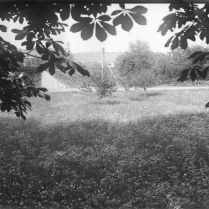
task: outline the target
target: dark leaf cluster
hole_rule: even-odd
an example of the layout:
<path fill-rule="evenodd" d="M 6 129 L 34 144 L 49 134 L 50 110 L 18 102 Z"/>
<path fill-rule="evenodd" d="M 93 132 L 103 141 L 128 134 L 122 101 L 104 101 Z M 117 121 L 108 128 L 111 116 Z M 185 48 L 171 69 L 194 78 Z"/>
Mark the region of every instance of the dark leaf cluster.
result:
<path fill-rule="evenodd" d="M 193 81 L 200 79 L 204 79 L 203 80 L 207 78 L 207 74 L 208 72 L 209 66 L 207 66 L 202 69 L 202 67 L 198 66 L 193 66 L 189 68 L 182 71 L 180 76 L 178 80 L 178 81 L 182 81 L 180 82 L 187 80 L 189 74 L 191 79 Z M 193 53 L 188 57 L 191 59 L 193 59 L 193 64 L 195 64 L 199 62 L 201 62 L 205 59 L 206 59 L 209 54 L 209 52 L 201 51 L 197 51 Z"/>
<path fill-rule="evenodd" d="M 66 66 L 61 65 L 58 61 L 56 64 L 56 65 L 62 72 L 67 73 L 71 76 L 76 72 L 76 70 L 83 76 L 91 77 L 90 76 L 90 72 L 87 70 L 82 66 L 74 62 L 69 60 L 65 60 L 66 64 Z"/>
<path fill-rule="evenodd" d="M 114 35 L 116 35 L 116 26 L 121 25 L 122 29 L 126 31 L 130 31 L 133 26 L 133 22 L 135 22 L 140 25 L 146 25 L 146 18 L 142 15 L 148 12 L 146 8 L 142 6 L 137 6 L 131 9 L 126 9 L 124 4 L 120 5 L 121 6 L 121 10 L 117 10 L 112 12 L 111 16 L 104 14 L 107 10 L 108 5 L 100 4 L 92 4 L 88 5 L 84 5 L 83 8 L 79 8 L 80 6 L 74 5 L 76 6 L 72 6 L 71 10 L 72 18 L 78 22 L 74 24 L 71 27 L 70 31 L 75 32 L 73 33 L 80 32 L 81 32 L 81 36 L 83 40 L 87 40 L 91 38 L 95 29 L 95 34 L 98 40 L 101 41 L 105 41 L 107 37 L 107 34 Z M 78 10 L 80 9 L 81 13 L 79 14 L 84 14 L 87 16 L 85 17 L 79 16 L 79 17 L 74 14 L 74 10 Z M 113 25 L 108 22 L 112 21 Z M 93 17 L 90 16 L 93 15 Z"/>
<path fill-rule="evenodd" d="M 179 78 L 177 80 L 182 82 L 187 80 L 189 76 L 192 81 L 199 80 L 204 80 L 206 79 L 208 75 L 209 65 L 208 65 L 203 68 L 199 66 L 193 65 L 193 66 L 187 69 L 184 69 L 181 73 Z M 204 60 L 208 58 L 209 52 L 203 51 L 196 51 L 190 55 L 189 58 L 192 59 L 193 59 L 193 64 L 195 64 Z M 208 103 L 204 106 L 207 108 L 209 107 L 209 103 Z"/>
<path fill-rule="evenodd" d="M 0 97 L 1 101 L 0 106 L 2 112 L 6 111 L 8 112 L 13 111 L 17 117 L 20 117 L 26 120 L 25 113 L 27 113 L 27 110 L 31 108 L 31 103 L 26 99 L 34 96 L 38 96 L 47 99 L 45 100 L 50 100 L 50 96 L 44 93 L 47 90 L 43 88 L 35 88 L 33 81 L 28 78 L 28 77 L 24 76 L 20 78 L 11 73 L 7 75 L 9 76 L 1 76 L 0 79 Z"/>
<path fill-rule="evenodd" d="M 158 32 L 161 32 L 162 35 L 164 35 L 170 30 L 171 32 L 175 32 L 175 29 L 179 27 L 180 31 L 175 33 L 171 36 L 167 42 L 166 41 L 165 47 L 171 46 L 171 49 L 175 49 L 180 46 L 182 49 L 186 49 L 188 46 L 188 40 L 195 41 L 197 35 L 199 36 L 201 40 L 205 39 L 207 44 L 208 42 L 209 44 L 208 22 L 209 18 L 208 17 L 208 4 L 206 4 L 201 8 L 199 8 L 196 4 L 190 3 L 192 4 L 179 3 L 181 4 L 170 4 L 169 9 L 172 13 L 163 18 L 163 22 L 159 27 Z"/>
<path fill-rule="evenodd" d="M 113 16 L 118 15 L 118 16 L 113 19 L 113 24 L 114 26 L 121 25 L 122 29 L 126 31 L 130 31 L 133 26 L 133 20 L 138 24 L 142 25 L 146 25 L 146 18 L 142 15 L 144 14 L 148 11 L 147 10 L 145 7 L 141 6 L 137 6 L 131 9 L 125 9 L 125 5 L 123 4 L 124 5 L 120 5 L 122 9 L 121 10 L 117 10 L 113 12 L 112 13 Z"/>
<path fill-rule="evenodd" d="M 18 51 L 16 47 L 0 37 L 0 94 L 0 109 L 3 113 L 5 111 L 10 112 L 14 112 L 15 115 L 24 119 L 26 119 L 25 114 L 27 110 L 31 108 L 31 103 L 27 99 L 28 97 L 40 95 L 43 98 L 43 92 L 42 94 L 43 89 L 36 89 L 31 79 L 26 76 L 20 78 L 15 74 L 17 74 L 17 70 L 20 66 L 20 63 L 23 63 L 25 57 L 24 53 Z M 49 96 L 45 95 L 45 99 L 49 99 Z M 18 30 L 14 32 L 19 32 Z"/>
<path fill-rule="evenodd" d="M 197 66 L 193 66 L 193 67 L 186 69 L 182 71 L 180 76 L 178 80 L 179 81 L 181 81 L 182 82 L 187 80 L 188 78 L 189 76 L 191 80 L 194 81 L 200 79 L 205 79 L 207 75 L 207 72 L 208 68 L 203 69 L 202 71 L 201 68 L 202 67 Z"/>

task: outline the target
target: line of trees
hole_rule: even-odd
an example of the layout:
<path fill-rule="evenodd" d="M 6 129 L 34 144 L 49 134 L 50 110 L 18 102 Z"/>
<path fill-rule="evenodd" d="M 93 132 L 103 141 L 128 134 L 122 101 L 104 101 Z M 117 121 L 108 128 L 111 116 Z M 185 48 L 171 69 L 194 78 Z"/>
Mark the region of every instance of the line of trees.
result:
<path fill-rule="evenodd" d="M 190 54 L 196 51 L 205 51 L 209 48 L 205 47 L 196 45 L 197 46 L 190 47 L 185 50 L 178 48 L 166 54 L 162 53 L 156 53 L 150 50 L 148 43 L 139 40 L 135 43 L 130 43 L 128 51 L 118 57 L 116 61 L 116 71 L 118 72 L 120 79 L 120 84 L 126 88 L 132 88 L 130 87 L 139 88 L 143 88 L 146 96 L 146 89 L 149 87 L 162 84 L 176 84 L 180 74 L 184 69 L 189 68 L 193 65 L 192 60 L 189 59 Z M 201 63 L 196 63 L 196 65 L 201 66 L 205 65 L 207 61 Z"/>

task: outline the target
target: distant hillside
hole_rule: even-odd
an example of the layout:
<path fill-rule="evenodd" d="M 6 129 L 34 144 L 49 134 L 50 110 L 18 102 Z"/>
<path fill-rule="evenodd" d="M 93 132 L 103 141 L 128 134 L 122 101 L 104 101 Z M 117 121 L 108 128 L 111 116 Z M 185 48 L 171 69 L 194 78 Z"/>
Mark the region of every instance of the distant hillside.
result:
<path fill-rule="evenodd" d="M 73 53 L 74 59 L 77 62 L 101 62 L 102 58 L 102 52 L 100 51 L 96 51 L 98 52 L 87 52 L 77 53 Z M 105 62 L 109 63 L 110 62 L 115 62 L 117 57 L 125 52 L 105 52 Z M 30 54 L 36 56 L 40 57 L 42 56 L 38 54 L 36 50 L 34 50 L 30 52 Z M 23 49 L 18 49 L 23 52 L 27 52 L 27 50 Z"/>
<path fill-rule="evenodd" d="M 56 69 L 56 73 L 52 76 L 54 77 L 59 81 L 64 84 L 70 86 L 68 87 L 76 88 L 81 86 L 84 81 L 87 82 L 91 78 L 81 76 L 76 70 L 76 72 L 73 76 L 69 76 L 68 73 L 62 73 L 60 70 Z M 92 62 L 101 62 L 102 58 L 102 52 L 89 52 L 85 53 L 73 53 L 74 61 L 80 63 L 78 62 L 84 63 L 86 69 L 90 71 L 90 75 L 91 73 L 92 67 L 96 64 Z M 106 52 L 105 55 L 105 62 L 107 63 L 111 62 L 115 62 L 117 57 L 122 54 L 124 53 L 122 52 Z M 31 55 L 40 57 L 41 55 L 38 54 L 36 50 L 34 50 L 30 53 Z M 27 50 L 21 49 L 20 50 L 20 51 L 25 52 L 27 52 Z M 112 69 L 113 71 L 115 70 L 113 69 Z"/>
<path fill-rule="evenodd" d="M 55 78 L 60 82 L 72 88 L 79 88 L 82 84 L 84 80 L 88 79 L 88 77 L 84 77 L 80 75 L 80 74 L 76 72 L 73 76 L 71 76 L 67 73 L 64 73 L 57 69 L 56 68 L 56 73 L 52 76 Z"/>
<path fill-rule="evenodd" d="M 92 52 L 78 53 L 73 53 L 74 59 L 77 62 L 101 62 L 102 58 L 102 52 L 100 51 L 96 52 Z M 125 52 L 105 52 L 105 62 L 109 63 L 110 62 L 115 62 L 117 57 Z"/>

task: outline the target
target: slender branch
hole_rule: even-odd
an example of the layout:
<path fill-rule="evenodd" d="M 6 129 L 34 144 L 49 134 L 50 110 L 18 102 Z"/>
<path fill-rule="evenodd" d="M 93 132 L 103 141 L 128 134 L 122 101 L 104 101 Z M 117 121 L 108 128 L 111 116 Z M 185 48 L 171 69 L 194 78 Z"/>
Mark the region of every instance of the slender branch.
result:
<path fill-rule="evenodd" d="M 29 55 L 29 53 L 35 48 L 32 48 L 28 53 L 27 51 L 27 55 Z"/>
<path fill-rule="evenodd" d="M 37 41 L 37 42 L 42 45 L 42 46 L 45 50 L 46 48 L 40 40 Z"/>
<path fill-rule="evenodd" d="M 33 57 L 37 58 L 42 59 L 42 57 L 40 57 L 26 53 L 23 52 L 23 54 L 26 54 Z"/>

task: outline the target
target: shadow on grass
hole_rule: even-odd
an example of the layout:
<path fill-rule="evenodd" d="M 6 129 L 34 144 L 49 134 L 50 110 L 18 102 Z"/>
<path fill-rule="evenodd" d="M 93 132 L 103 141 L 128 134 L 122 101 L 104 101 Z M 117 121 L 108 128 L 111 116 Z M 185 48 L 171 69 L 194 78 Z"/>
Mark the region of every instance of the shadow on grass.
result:
<path fill-rule="evenodd" d="M 161 92 L 149 92 L 148 90 L 147 94 L 147 98 L 148 97 L 160 96 L 164 94 Z"/>
<path fill-rule="evenodd" d="M 101 195 L 94 192 L 97 187 L 103 189 L 110 197 L 103 196 L 102 202 L 109 202 L 108 198 L 121 200 L 122 204 L 127 203 L 138 197 L 138 187 L 135 186 L 136 179 L 140 185 L 141 191 L 147 192 L 147 190 L 157 195 L 159 191 L 157 185 L 162 186 L 165 180 L 170 180 L 180 174 L 173 172 L 166 172 L 171 168 L 168 169 L 161 166 L 161 162 L 164 167 L 169 160 L 168 166 L 179 166 L 180 171 L 182 169 L 189 174 L 191 168 L 181 167 L 187 164 L 180 163 L 184 156 L 182 153 L 190 147 L 191 143 L 204 138 L 209 146 L 207 138 L 209 134 L 208 126 L 209 122 L 209 115 L 205 112 L 201 113 L 182 114 L 176 115 L 147 117 L 137 121 L 132 121 L 124 123 L 119 121 L 115 122 L 96 118 L 86 121 L 77 121 L 66 123 L 54 124 L 42 127 L 40 121 L 33 119 L 29 119 L 25 121 L 18 118 L 1 117 L 0 130 L 1 131 L 0 142 L 1 153 L 0 158 L 0 162 L 4 164 L 0 170 L 1 178 L 7 180 L 0 188 L 0 201 L 11 198 L 14 205 L 24 201 L 21 195 L 30 194 L 34 196 L 27 196 L 26 202 L 32 201 L 39 204 L 40 198 L 40 192 L 43 187 L 50 193 L 53 189 L 54 195 L 47 196 L 48 199 L 44 199 L 47 203 L 62 202 L 70 204 L 72 200 L 76 203 L 81 197 L 83 201 L 80 208 L 96 200 L 100 200 Z M 13 184 L 10 183 L 7 168 L 13 165 L 13 172 L 16 176 L 13 180 Z M 159 198 L 166 198 L 167 193 L 172 191 L 172 185 L 167 184 L 168 188 L 165 193 L 161 192 Z M 159 180 L 152 188 L 152 184 L 140 182 L 139 175 L 143 182 L 150 182 L 154 179 Z M 27 175 L 21 176 L 20 167 L 25 171 Z M 207 172 L 201 174 L 201 179 L 207 178 Z M 69 192 L 70 198 L 66 195 L 62 196 L 62 191 Z M 205 163 L 203 168 L 209 170 L 209 166 Z M 151 194 L 146 201 L 152 202 Z M 71 188 L 74 183 L 78 187 Z M 20 174 L 21 184 L 18 183 Z M 104 181 L 106 177 L 111 180 Z M 19 190 L 16 195 L 15 189 Z M 123 207 L 120 204 L 117 208 Z M 128 179 L 123 177 L 128 175 Z M 87 201 L 84 197 L 88 196 Z M 192 158 L 195 153 L 192 152 Z M 18 169 L 14 168 L 16 164 Z M 100 208 L 97 206 L 91 208 Z M 144 167 L 142 163 L 146 163 Z"/>
<path fill-rule="evenodd" d="M 19 118 L 2 116 L 0 118 L 0 127 L 1 135 L 0 142 L 4 137 L 8 138 L 16 134 L 29 133 L 32 140 L 36 141 L 40 138 L 42 140 L 46 139 L 50 144 L 57 140 L 60 145 L 62 140 L 66 141 L 72 145 L 78 145 L 83 143 L 87 145 L 87 141 L 89 140 L 90 144 L 94 144 L 94 140 L 101 139 L 103 135 L 108 140 L 103 143 L 109 143 L 111 138 L 114 142 L 114 139 L 121 140 L 128 138 L 127 144 L 129 144 L 131 139 L 135 140 L 139 140 L 141 135 L 146 136 L 148 140 L 153 137 L 158 141 L 158 136 L 168 138 L 175 138 L 176 135 L 180 136 L 184 130 L 189 134 L 193 134 L 197 138 L 197 131 L 200 131 L 199 135 L 208 136 L 209 134 L 208 126 L 209 122 L 209 116 L 207 111 L 204 112 L 184 114 L 186 113 L 165 116 L 159 115 L 155 116 L 145 117 L 135 121 L 122 122 L 118 121 L 116 122 L 105 120 L 98 118 L 83 121 L 65 122 L 57 124 L 48 124 L 42 126 L 40 121 L 33 118 L 26 119 L 25 121 Z M 112 105 L 122 103 L 119 101 L 111 101 L 107 100 L 102 102 L 101 104 L 110 104 Z M 58 149 L 59 146 L 55 145 L 54 149 Z M 149 131 L 150 135 L 146 135 Z M 191 121 L 193 125 L 190 126 Z"/>
<path fill-rule="evenodd" d="M 143 101 L 150 97 L 160 96 L 164 94 L 160 92 L 147 92 L 147 93 L 146 97 L 143 93 L 139 92 L 141 93 L 136 93 L 135 91 L 134 95 L 136 96 L 132 96 L 128 98 L 132 101 Z"/>
<path fill-rule="evenodd" d="M 95 101 L 90 103 L 93 104 L 106 105 L 116 105 L 124 103 L 125 102 L 120 101 L 116 101 L 112 100 L 113 101 L 109 100 L 98 100 L 97 102 Z"/>
<path fill-rule="evenodd" d="M 141 95 L 137 97 L 129 97 L 129 100 L 134 101 L 145 101 L 146 99 L 146 97 L 145 96 L 141 96 Z"/>

